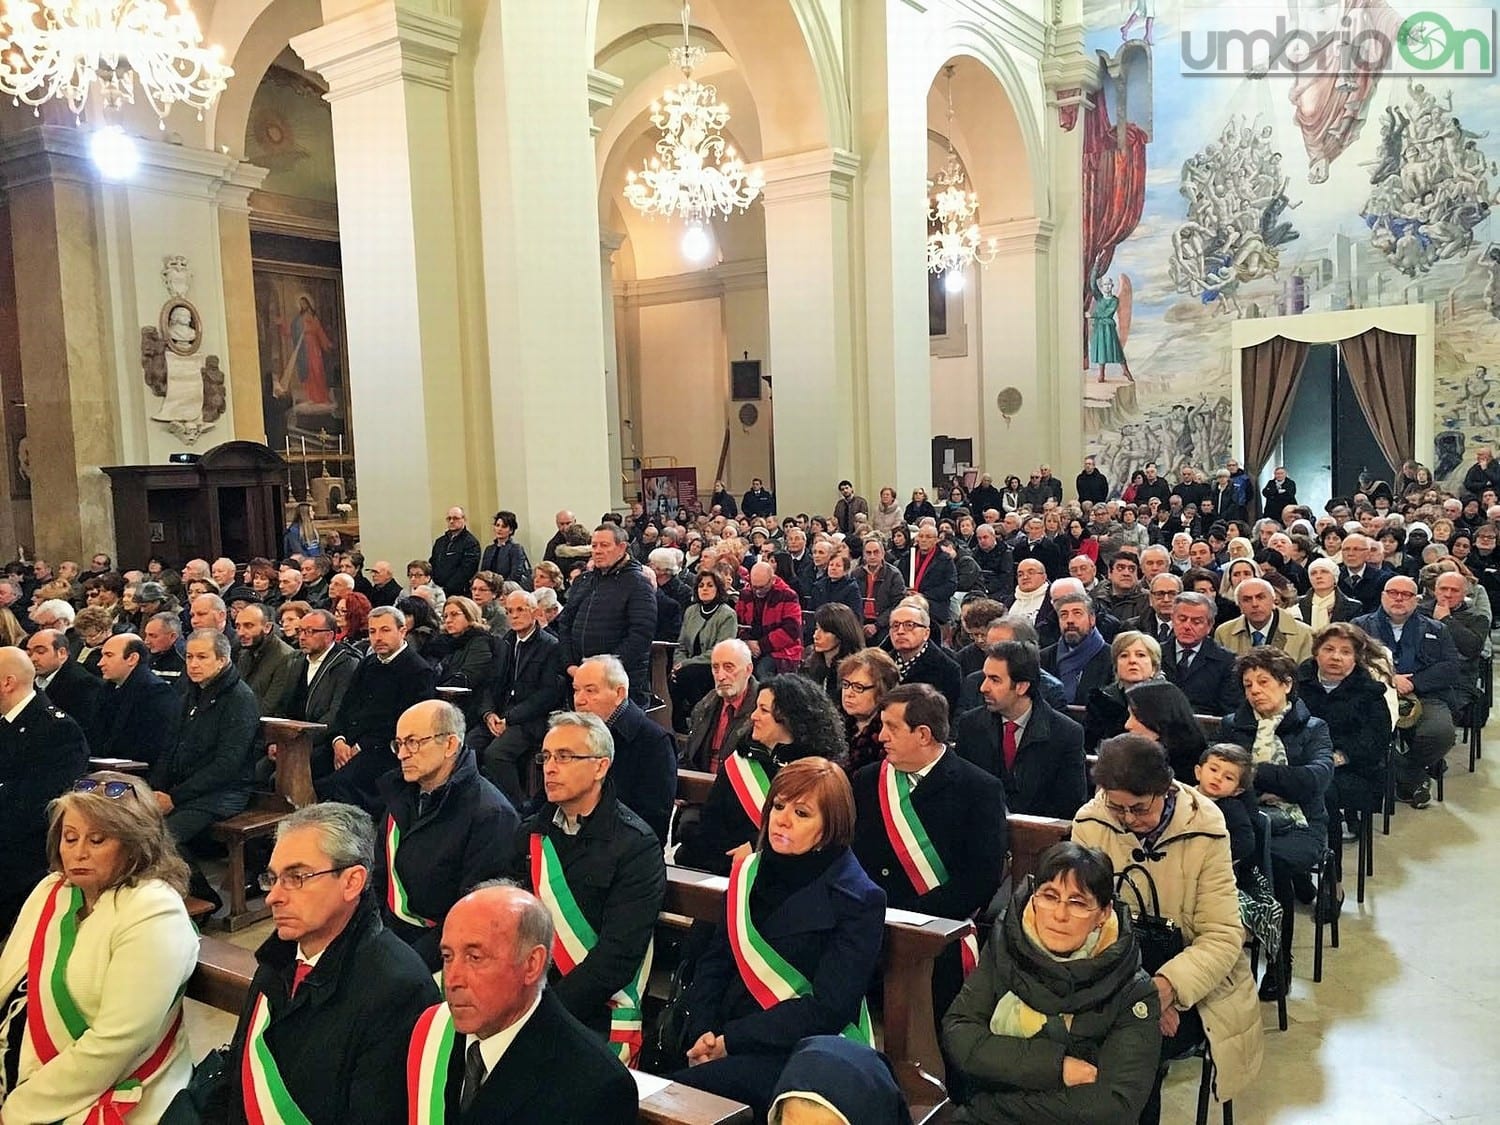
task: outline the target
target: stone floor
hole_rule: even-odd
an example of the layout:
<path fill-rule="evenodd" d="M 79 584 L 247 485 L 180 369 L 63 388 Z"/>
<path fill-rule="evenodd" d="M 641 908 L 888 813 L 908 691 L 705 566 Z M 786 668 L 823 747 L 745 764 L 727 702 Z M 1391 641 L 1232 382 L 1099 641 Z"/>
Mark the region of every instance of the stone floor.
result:
<path fill-rule="evenodd" d="M 1363 906 L 1356 904 L 1353 882 L 1348 885 L 1339 950 L 1326 950 L 1323 983 L 1311 981 L 1313 929 L 1306 907 L 1299 912 L 1288 1032 L 1277 1031 L 1274 1005 L 1262 1005 L 1267 1027 L 1265 1067 L 1255 1087 L 1234 1102 L 1238 1125 L 1291 1125 L 1304 1122 L 1395 1125 L 1448 1121 L 1500 1124 L 1500 1100 L 1493 1083 L 1500 1060 L 1500 958 L 1483 953 L 1500 935 L 1500 899 L 1491 883 L 1488 836 L 1500 829 L 1500 711 L 1485 739 L 1492 752 L 1470 776 L 1462 748 L 1453 750 L 1444 803 L 1418 811 L 1399 805 L 1388 837 L 1376 835 L 1375 866 Z M 1175 1066 L 1164 1099 L 1163 1121 L 1174 1124 L 1194 1121 L 1199 1071 L 1196 1061 Z M 189 1002 L 188 1028 L 196 1054 L 229 1040 L 234 1018 Z M 231 936 L 235 942 L 253 949 L 271 930 L 268 921 Z M 1345 863 L 1352 874 L 1354 851 L 1350 844 Z"/>

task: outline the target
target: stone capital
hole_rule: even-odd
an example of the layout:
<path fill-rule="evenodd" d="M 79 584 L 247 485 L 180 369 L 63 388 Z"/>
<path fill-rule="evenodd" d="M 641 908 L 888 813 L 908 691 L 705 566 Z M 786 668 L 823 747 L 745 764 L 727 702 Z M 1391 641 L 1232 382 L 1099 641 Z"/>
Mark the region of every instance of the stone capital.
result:
<path fill-rule="evenodd" d="M 238 199 L 242 206 L 249 192 L 258 188 L 268 172 L 224 153 L 136 137 L 140 165 L 128 182 L 120 184 L 134 190 L 156 191 L 189 199 L 217 201 L 233 207 Z M 0 185 L 11 191 L 42 180 L 92 184 L 100 179 L 88 151 L 89 133 L 75 126 L 41 124 L 0 141 Z"/>
<path fill-rule="evenodd" d="M 768 158 L 756 165 L 764 179 L 763 199 L 768 204 L 827 196 L 842 201 L 848 201 L 852 196 L 854 181 L 860 167 L 860 159 L 857 154 L 840 149 L 826 148 Z"/>
<path fill-rule="evenodd" d="M 1038 218 L 1026 218 L 981 225 L 980 233 L 985 242 L 994 241 L 997 255 L 1002 257 L 1044 252 L 1050 248 L 1055 228 L 1053 222 Z"/>
<path fill-rule="evenodd" d="M 322 75 L 330 85 L 326 98 L 331 102 L 396 82 L 408 82 L 445 91 L 451 88 L 453 60 L 459 47 L 462 25 L 458 19 L 411 10 L 388 0 L 296 36 L 290 45 L 309 67 Z"/>

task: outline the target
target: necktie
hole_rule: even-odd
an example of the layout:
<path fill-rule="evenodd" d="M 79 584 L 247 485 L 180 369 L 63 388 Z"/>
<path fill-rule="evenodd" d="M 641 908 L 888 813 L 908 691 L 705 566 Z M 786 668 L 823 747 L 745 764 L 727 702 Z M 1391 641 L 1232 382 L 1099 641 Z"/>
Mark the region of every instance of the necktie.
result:
<path fill-rule="evenodd" d="M 1191 660 L 1193 656 L 1193 650 L 1189 648 L 1184 648 L 1179 650 L 1178 659 L 1178 667 L 1179 673 L 1186 673 L 1190 666 Z"/>
<path fill-rule="evenodd" d="M 1003 722 L 1002 741 L 1002 749 L 1007 773 L 1012 769 L 1018 752 L 1017 731 L 1017 723 L 1008 720 Z"/>
<path fill-rule="evenodd" d="M 470 1109 L 486 1076 L 486 1068 L 479 1042 L 475 1039 L 467 1049 L 465 1058 L 464 1079 L 460 1102 L 461 1111 L 466 1112 Z"/>
<path fill-rule="evenodd" d="M 1160 623 L 1158 629 L 1158 638 L 1159 642 L 1165 644 L 1171 639 L 1171 625 L 1168 623 Z"/>
<path fill-rule="evenodd" d="M 1263 631 L 1255 629 L 1252 633 L 1252 642 L 1254 646 L 1262 646 L 1265 642 L 1265 635 Z"/>
<path fill-rule="evenodd" d="M 710 746 L 711 753 L 710 762 L 710 773 L 717 773 L 721 759 L 727 732 L 733 720 L 734 710 L 732 704 L 727 700 L 722 703 L 719 717 Z"/>
<path fill-rule="evenodd" d="M 299 987 L 315 967 L 310 963 L 299 958 L 296 963 L 290 994 L 294 997 Z"/>

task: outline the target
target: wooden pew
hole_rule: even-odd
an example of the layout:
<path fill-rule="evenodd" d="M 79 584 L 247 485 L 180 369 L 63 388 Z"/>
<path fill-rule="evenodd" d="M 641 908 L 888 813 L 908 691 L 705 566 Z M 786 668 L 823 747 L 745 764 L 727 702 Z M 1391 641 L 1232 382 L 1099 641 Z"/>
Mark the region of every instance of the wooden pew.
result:
<path fill-rule="evenodd" d="M 197 967 L 189 981 L 186 994 L 189 998 L 238 1016 L 244 1005 L 257 964 L 253 953 L 220 938 L 204 935 L 200 940 L 200 950 Z M 641 1099 L 639 1109 L 639 1121 L 648 1125 L 746 1125 L 752 1118 L 748 1106 L 674 1083 Z"/>
<path fill-rule="evenodd" d="M 1210 743 L 1217 741 L 1222 722 L 1222 717 L 1199 714 L 1194 715 L 1205 736 Z M 1071 704 L 1066 707 L 1066 712 L 1069 717 L 1082 724 L 1086 713 L 1086 706 L 1078 704 Z"/>
<path fill-rule="evenodd" d="M 214 825 L 211 831 L 214 837 L 225 845 L 229 856 L 228 888 L 230 909 L 222 924 L 231 933 L 268 917 L 269 910 L 262 901 L 253 907 L 249 905 L 246 892 L 247 878 L 245 850 L 248 841 L 272 835 L 278 823 L 293 811 L 316 802 L 310 767 L 311 743 L 310 734 L 327 729 L 324 725 L 274 717 L 262 717 L 263 742 L 278 746 L 274 793 L 253 795 L 250 807 L 243 812 Z"/>
<path fill-rule="evenodd" d="M 926 1121 L 947 1102 L 942 1056 L 938 1045 L 937 1022 L 932 1007 L 932 974 L 934 961 L 946 948 L 974 931 L 973 923 L 896 910 L 887 911 L 882 969 L 884 1003 L 882 1048 L 893 1063 L 916 1122 Z M 723 920 L 727 878 L 669 865 L 665 913 L 717 924 Z"/>
<path fill-rule="evenodd" d="M 672 699 L 670 688 L 670 675 L 671 661 L 677 647 L 676 642 L 653 640 L 651 649 L 650 680 L 651 690 L 655 700 L 647 713 L 670 734 L 673 730 Z"/>

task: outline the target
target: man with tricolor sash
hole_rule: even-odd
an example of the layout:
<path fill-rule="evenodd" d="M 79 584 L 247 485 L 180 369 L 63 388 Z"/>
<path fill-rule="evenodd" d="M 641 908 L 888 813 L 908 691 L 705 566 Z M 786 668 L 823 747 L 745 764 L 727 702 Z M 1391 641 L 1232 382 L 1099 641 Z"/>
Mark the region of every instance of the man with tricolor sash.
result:
<path fill-rule="evenodd" d="M 370 817 L 357 807 L 331 802 L 304 807 L 280 822 L 269 869 L 261 878 L 276 930 L 255 953 L 258 962 L 227 1060 L 228 1111 L 205 1118 L 240 1125 L 403 1125 L 407 1121 L 404 1066 L 411 1034 L 420 1015 L 440 998 L 431 975 L 418 954 L 382 925 L 379 908 L 366 883 L 374 863 L 375 829 Z"/>
<path fill-rule="evenodd" d="M 583 712 L 559 712 L 552 715 L 539 757 L 547 801 L 521 825 L 517 839 L 515 876 L 547 906 L 556 928 L 549 982 L 558 999 L 578 1020 L 607 1040 L 626 1064 L 634 1061 L 642 1040 L 641 1004 L 650 967 L 653 931 L 665 897 L 666 875 L 661 846 L 652 830 L 616 797 L 609 775 L 614 749 L 610 731 L 597 716 Z"/>
<path fill-rule="evenodd" d="M 566 1010 L 546 983 L 555 935 L 551 914 L 540 900 L 516 886 L 491 883 L 462 898 L 448 914 L 442 932 L 442 963 L 446 1000 L 421 1014 L 411 1038 L 406 1064 L 408 1120 L 412 1125 L 552 1125 L 572 1121 L 601 1125 L 630 1125 L 638 1116 L 636 1084 L 615 1054 Z"/>
<path fill-rule="evenodd" d="M 886 891 L 890 907 L 961 920 L 973 917 L 991 902 L 1003 878 L 1008 837 L 1003 783 L 948 748 L 949 722 L 947 703 L 936 689 L 927 684 L 902 684 L 888 692 L 882 707 L 880 737 L 886 752 L 885 760 L 862 767 L 852 780 L 856 807 L 855 853 L 872 880 Z M 957 993 L 964 975 L 977 963 L 978 943 L 970 938 L 941 957 L 934 968 L 934 1012 L 940 1017 Z"/>
<path fill-rule="evenodd" d="M 380 835 L 374 886 L 386 927 L 417 951 L 432 972 L 441 964 L 439 945 L 443 921 L 452 905 L 480 883 L 503 876 L 510 868 L 520 818 L 504 795 L 479 774 L 473 749 L 465 745 L 465 723 L 461 710 L 444 700 L 429 700 L 411 706 L 398 719 L 394 744 L 399 769 L 382 777 L 378 788 L 387 809 L 377 826 Z"/>

